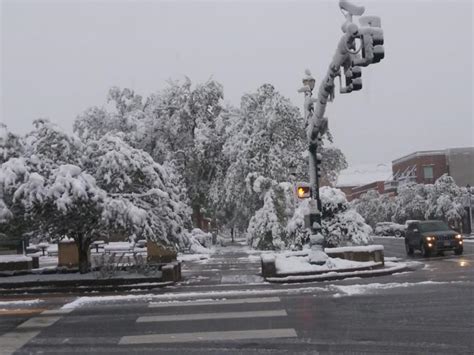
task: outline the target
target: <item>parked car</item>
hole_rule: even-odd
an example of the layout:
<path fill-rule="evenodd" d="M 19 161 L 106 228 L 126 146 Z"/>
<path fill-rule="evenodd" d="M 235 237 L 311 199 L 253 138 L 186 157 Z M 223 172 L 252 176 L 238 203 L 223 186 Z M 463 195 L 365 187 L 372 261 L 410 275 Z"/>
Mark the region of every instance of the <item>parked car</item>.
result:
<path fill-rule="evenodd" d="M 403 237 L 405 234 L 406 225 L 403 225 L 391 222 L 381 222 L 376 224 L 375 229 L 374 228 L 375 235 L 382 236 L 390 236 Z"/>
<path fill-rule="evenodd" d="M 423 256 L 427 257 L 433 254 L 441 253 L 445 251 L 453 251 L 457 255 L 461 255 L 463 252 L 463 236 L 457 232 L 452 230 L 445 222 L 437 220 L 431 220 L 427 221 L 411 221 L 407 224 L 407 228 L 405 234 L 405 244 L 407 255 L 413 255 L 414 250 L 420 250 Z"/>

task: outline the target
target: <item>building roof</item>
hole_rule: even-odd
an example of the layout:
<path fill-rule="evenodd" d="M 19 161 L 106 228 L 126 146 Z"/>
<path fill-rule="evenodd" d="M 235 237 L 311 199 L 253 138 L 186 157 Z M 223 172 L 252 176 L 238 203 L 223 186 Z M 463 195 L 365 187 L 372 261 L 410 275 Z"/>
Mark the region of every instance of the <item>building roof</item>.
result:
<path fill-rule="evenodd" d="M 352 165 L 347 169 L 343 170 L 340 174 L 336 186 L 339 187 L 345 187 L 350 186 L 354 187 L 369 184 L 378 181 L 385 181 L 391 178 L 392 174 L 392 169 L 390 163 L 383 163 L 379 164 L 364 164 Z"/>
<path fill-rule="evenodd" d="M 406 161 L 416 158 L 424 156 L 442 155 L 446 155 L 446 150 L 431 150 L 429 151 L 418 151 L 402 157 L 394 160 L 393 159 L 392 164 L 397 164 Z"/>

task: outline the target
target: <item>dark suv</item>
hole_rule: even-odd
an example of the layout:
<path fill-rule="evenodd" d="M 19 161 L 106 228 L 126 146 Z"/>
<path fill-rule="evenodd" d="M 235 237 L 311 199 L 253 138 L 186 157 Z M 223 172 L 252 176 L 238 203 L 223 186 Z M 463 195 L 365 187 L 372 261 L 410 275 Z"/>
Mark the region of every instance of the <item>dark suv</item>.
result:
<path fill-rule="evenodd" d="M 415 249 L 420 250 L 423 256 L 427 257 L 433 254 L 441 253 L 444 251 L 453 251 L 457 255 L 461 255 L 463 251 L 463 236 L 457 232 L 452 230 L 445 222 L 436 220 L 431 220 L 429 221 L 411 221 L 407 223 L 407 228 L 405 232 L 405 245 L 407 254 L 412 255 Z"/>

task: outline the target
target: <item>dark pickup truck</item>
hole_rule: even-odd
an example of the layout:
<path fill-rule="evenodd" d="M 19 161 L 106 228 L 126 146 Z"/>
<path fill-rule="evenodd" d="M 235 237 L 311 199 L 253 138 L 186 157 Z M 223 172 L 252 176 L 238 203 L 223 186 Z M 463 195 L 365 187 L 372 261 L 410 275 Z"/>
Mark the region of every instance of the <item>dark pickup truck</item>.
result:
<path fill-rule="evenodd" d="M 457 232 L 452 230 L 445 222 L 436 220 L 430 220 L 428 221 L 411 221 L 407 224 L 407 228 L 405 232 L 405 245 L 407 254 L 412 255 L 415 250 L 420 250 L 423 256 L 428 257 L 431 255 L 441 253 L 445 251 L 453 251 L 457 255 L 461 255 L 463 252 L 463 236 Z"/>

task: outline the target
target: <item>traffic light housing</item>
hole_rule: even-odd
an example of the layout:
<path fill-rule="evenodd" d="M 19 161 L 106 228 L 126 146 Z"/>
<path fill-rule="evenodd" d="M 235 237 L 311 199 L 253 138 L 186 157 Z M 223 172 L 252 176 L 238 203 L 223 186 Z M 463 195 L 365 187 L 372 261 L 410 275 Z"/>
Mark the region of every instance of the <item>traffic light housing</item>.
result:
<path fill-rule="evenodd" d="M 310 198 L 312 195 L 312 190 L 309 184 L 305 183 L 297 183 L 295 186 L 295 193 L 297 198 L 302 199 Z"/>
<path fill-rule="evenodd" d="M 380 62 L 385 56 L 383 44 L 384 44 L 384 35 L 381 26 L 381 21 L 379 17 L 375 16 L 362 16 L 359 20 L 361 26 L 359 29 L 360 36 L 362 43 L 362 51 L 361 49 L 362 58 L 358 58 L 358 62 L 357 65 L 365 66 Z"/>
<path fill-rule="evenodd" d="M 362 77 L 361 79 L 362 72 L 362 68 L 351 63 L 350 65 L 346 65 L 344 69 L 345 87 L 340 86 L 340 93 L 349 93 L 353 91 L 357 91 L 362 89 Z"/>

